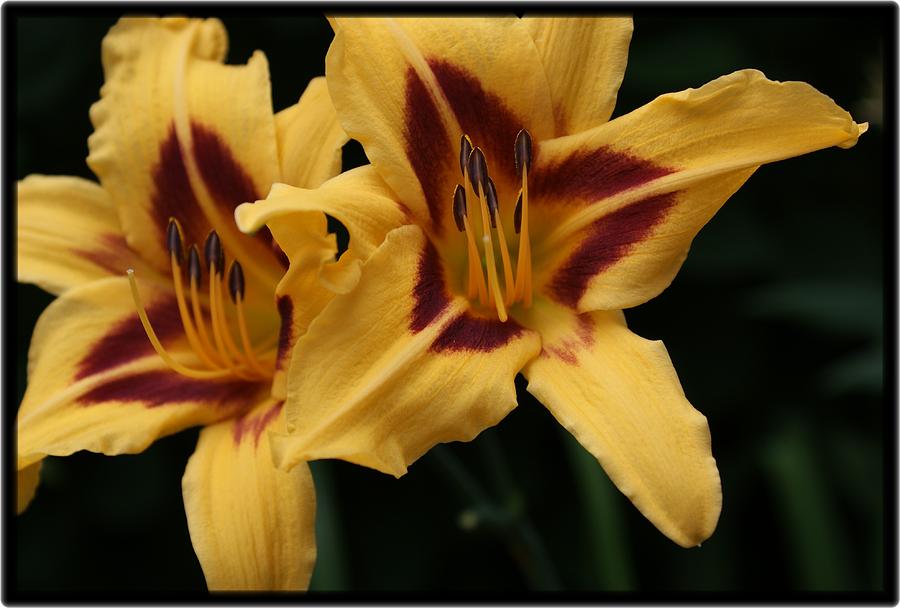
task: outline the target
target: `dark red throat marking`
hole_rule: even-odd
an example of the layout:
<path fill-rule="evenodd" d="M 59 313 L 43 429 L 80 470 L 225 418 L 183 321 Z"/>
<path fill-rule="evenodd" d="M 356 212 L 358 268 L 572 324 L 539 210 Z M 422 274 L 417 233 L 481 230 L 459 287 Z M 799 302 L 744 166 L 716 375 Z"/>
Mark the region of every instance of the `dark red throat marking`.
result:
<path fill-rule="evenodd" d="M 442 265 L 438 252 L 430 241 L 426 239 L 425 246 L 420 255 L 416 284 L 414 288 L 414 305 L 409 328 L 415 333 L 422 331 L 433 321 L 449 306 L 450 300 L 446 291 Z"/>
<path fill-rule="evenodd" d="M 585 229 L 587 235 L 578 247 L 560 267 L 550 285 L 550 291 L 559 302 L 574 308 L 584 294 L 591 279 L 620 260 L 637 244 L 648 237 L 656 226 L 661 223 L 677 201 L 677 192 L 644 199 L 629 205 L 597 220 Z"/>
<path fill-rule="evenodd" d="M 279 401 L 267 410 L 255 416 L 246 415 L 236 420 L 233 432 L 233 438 L 235 445 L 239 445 L 245 436 L 252 434 L 254 443 L 254 448 L 257 447 L 262 434 L 269 424 L 276 419 L 283 407 L 283 401 Z"/>
<path fill-rule="evenodd" d="M 593 150 L 580 150 L 568 157 L 551 164 L 536 162 L 533 173 L 529 179 L 529 192 L 536 204 L 549 203 L 593 203 L 674 172 L 674 170 L 628 154 L 603 147 Z"/>
<path fill-rule="evenodd" d="M 491 352 L 507 344 L 522 334 L 524 330 L 517 322 L 512 319 L 502 322 L 498 319 L 491 319 L 472 316 L 468 312 L 459 316 L 447 325 L 431 346 L 431 350 L 435 352 L 456 351 Z"/>
<path fill-rule="evenodd" d="M 155 352 L 145 332 L 137 314 L 133 313 L 116 323 L 112 327 L 91 349 L 78 364 L 74 379 L 79 380 L 95 374 L 107 371 Z M 153 302 L 148 306 L 146 312 L 161 342 L 165 344 L 167 340 L 183 334 L 183 328 L 175 297 L 164 297 Z"/>
<path fill-rule="evenodd" d="M 277 307 L 281 320 L 276 359 L 276 368 L 280 370 L 285 368 L 288 356 L 292 347 L 294 338 L 293 323 L 293 304 L 290 296 L 283 295 L 277 298 Z"/>
<path fill-rule="evenodd" d="M 239 406 L 251 403 L 261 390 L 261 384 L 243 381 L 204 380 L 186 377 L 169 370 L 158 370 L 123 376 L 99 385 L 82 395 L 78 400 L 82 405 L 87 406 L 115 401 L 140 403 L 146 407 L 152 408 L 174 403 L 198 402 L 218 407 L 231 406 Z"/>

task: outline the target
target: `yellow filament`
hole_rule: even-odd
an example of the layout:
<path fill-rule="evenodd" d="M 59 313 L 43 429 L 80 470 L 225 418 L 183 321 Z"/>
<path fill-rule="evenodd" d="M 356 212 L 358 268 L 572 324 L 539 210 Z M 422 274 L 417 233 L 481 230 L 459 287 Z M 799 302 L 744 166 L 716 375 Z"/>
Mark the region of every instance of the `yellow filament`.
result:
<path fill-rule="evenodd" d="M 470 272 L 475 274 L 477 288 L 478 290 L 479 301 L 482 306 L 486 306 L 488 302 L 488 294 L 484 275 L 481 266 L 481 260 L 475 240 L 475 229 L 470 225 L 466 216 L 464 222 L 466 229 L 466 235 L 469 242 Z M 463 183 L 467 202 L 474 200 L 474 195 L 470 186 L 470 182 L 467 167 L 463 173 Z"/>
<path fill-rule="evenodd" d="M 246 354 L 247 361 L 252 369 L 262 376 L 268 376 L 267 372 L 262 368 L 254 353 L 249 337 L 249 333 L 246 325 L 242 299 L 239 296 L 236 300 L 236 305 L 240 335 L 244 351 Z"/>
<path fill-rule="evenodd" d="M 499 211 L 495 211 L 493 217 L 499 239 L 500 249 L 504 272 L 505 300 L 505 304 L 508 306 L 515 302 L 515 285 L 513 281 L 510 258 L 503 228 L 499 215 Z"/>
<path fill-rule="evenodd" d="M 180 267 L 177 263 L 174 253 L 171 257 L 171 264 L 173 280 L 176 294 L 176 298 L 180 316 L 189 342 L 191 347 L 204 362 L 211 368 L 217 368 L 218 364 L 213 359 L 210 354 L 203 346 L 198 337 L 186 305 Z"/>
<path fill-rule="evenodd" d="M 210 295 L 211 323 L 215 341 L 219 354 L 225 362 L 226 367 L 233 373 L 239 376 L 244 377 L 233 360 L 231 358 L 224 345 L 219 318 L 219 306 L 218 287 L 220 283 L 218 277 L 218 273 L 211 267 L 210 280 Z"/>
<path fill-rule="evenodd" d="M 483 229 L 483 241 L 485 249 L 487 266 L 489 294 L 496 308 L 499 319 L 504 323 L 507 319 L 507 314 L 506 309 L 500 288 L 496 267 L 496 263 L 491 236 L 490 223 L 487 207 L 484 197 L 484 193 L 480 182 L 478 185 L 478 198 L 481 210 Z"/>
<path fill-rule="evenodd" d="M 198 370 L 185 366 L 174 359 L 163 347 L 151 325 L 142 302 L 134 275 L 134 269 L 128 269 L 127 273 L 131 288 L 134 303 L 144 330 L 154 349 L 167 365 L 174 371 L 185 376 L 198 379 L 205 379 L 226 377 L 232 374 L 226 370 Z"/>
<path fill-rule="evenodd" d="M 200 340 L 203 345 L 205 350 L 210 353 L 217 362 L 217 364 L 221 365 L 220 357 L 211 343 L 206 327 L 206 323 L 202 314 L 198 293 L 197 282 L 193 277 L 190 282 L 191 300 L 192 308 L 194 319 Z"/>
<path fill-rule="evenodd" d="M 469 224 L 468 217 L 464 216 L 463 220 L 467 240 L 469 267 L 469 293 L 468 297 L 471 298 L 477 293 L 482 304 L 486 301 L 486 288 L 485 281 L 480 262 L 480 258 L 473 234 L 473 230 Z"/>
<path fill-rule="evenodd" d="M 224 290 L 224 274 L 222 278 L 217 286 L 216 293 L 218 317 L 219 328 L 227 349 L 231 356 L 239 363 L 246 365 L 246 360 L 234 341 L 229 330 L 229 324 L 227 319 L 225 299 L 223 294 Z M 218 273 L 215 277 L 219 277 Z"/>
<path fill-rule="evenodd" d="M 522 202 L 519 249 L 517 264 L 516 289 L 516 300 L 523 299 L 526 307 L 530 307 L 532 300 L 532 278 L 530 238 L 529 239 L 528 207 L 527 166 L 523 166 L 522 179 Z"/>

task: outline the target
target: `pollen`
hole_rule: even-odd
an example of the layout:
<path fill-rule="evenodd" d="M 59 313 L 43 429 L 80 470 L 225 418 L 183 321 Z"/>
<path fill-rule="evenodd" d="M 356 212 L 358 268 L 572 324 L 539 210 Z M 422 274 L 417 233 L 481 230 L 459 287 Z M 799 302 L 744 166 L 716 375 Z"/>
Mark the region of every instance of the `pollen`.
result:
<path fill-rule="evenodd" d="M 470 300 L 477 296 L 481 306 L 495 309 L 498 319 L 505 322 L 508 317 L 507 308 L 521 301 L 528 308 L 532 302 L 531 254 L 528 229 L 528 200 L 527 179 L 532 160 L 532 143 L 529 133 L 523 128 L 516 137 L 514 158 L 517 176 L 521 181 L 519 196 L 513 211 L 513 221 L 516 233 L 520 235 L 515 270 L 501 219 L 501 207 L 494 181 L 490 176 L 486 158 L 482 149 L 474 145 L 468 135 L 462 135 L 460 142 L 460 168 L 462 175 L 462 185 L 457 185 L 453 197 L 453 215 L 457 228 L 466 236 L 468 261 L 468 283 L 467 294 Z M 469 221 L 467 203 L 471 200 L 477 200 L 481 221 L 481 239 L 476 238 Z M 504 280 L 501 285 L 494 247 L 496 240 Z M 481 240 L 481 248 L 476 244 Z"/>
<path fill-rule="evenodd" d="M 261 360 L 250 339 L 244 307 L 246 285 L 242 267 L 236 259 L 231 263 L 227 280 L 227 288 L 234 311 L 240 347 L 234 339 L 224 296 L 226 281 L 224 270 L 226 257 L 217 233 L 211 230 L 204 244 L 204 256 L 208 277 L 208 293 L 201 295 L 203 273 L 197 244 L 192 244 L 188 251 L 186 268 L 189 282 L 189 298 L 185 291 L 183 276 L 185 260 L 182 228 L 175 218 L 170 218 L 166 236 L 166 243 L 170 259 L 172 282 L 185 337 L 192 352 L 200 362 L 201 368 L 184 364 L 167 351 L 158 338 L 147 315 L 133 270 L 127 272 L 135 307 L 144 330 L 157 353 L 172 370 L 184 376 L 202 379 L 236 377 L 251 380 L 269 380 L 274 372 L 274 359 Z M 204 303 L 208 303 L 208 316 L 204 311 Z"/>

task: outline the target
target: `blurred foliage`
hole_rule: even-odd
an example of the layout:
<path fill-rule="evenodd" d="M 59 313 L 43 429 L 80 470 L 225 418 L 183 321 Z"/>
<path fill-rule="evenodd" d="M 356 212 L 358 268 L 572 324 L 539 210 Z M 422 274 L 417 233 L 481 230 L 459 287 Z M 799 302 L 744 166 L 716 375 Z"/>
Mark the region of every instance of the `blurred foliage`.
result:
<path fill-rule="evenodd" d="M 615 114 L 620 116 L 663 93 L 696 86 L 739 68 L 756 67 L 773 79 L 809 81 L 871 127 L 854 150 L 833 149 L 761 168 L 698 236 L 682 272 L 665 294 L 627 314 L 631 328 L 641 336 L 664 339 L 688 397 L 708 418 L 724 490 L 724 507 L 717 531 L 700 549 L 682 550 L 657 532 L 610 483 L 598 465 L 519 384 L 520 405 L 503 423 L 471 443 L 445 446 L 421 459 L 400 480 L 334 460 L 312 464 L 318 490 L 319 560 L 312 584 L 315 590 L 523 590 L 535 586 L 527 563 L 536 556 L 527 539 L 538 542 L 562 588 L 575 590 L 712 591 L 879 591 L 885 586 L 885 469 L 883 374 L 884 358 L 884 219 L 891 201 L 884 189 L 886 155 L 882 122 L 882 55 L 892 18 L 874 9 L 784 11 L 758 6 L 733 16 L 709 17 L 637 10 L 629 65 Z M 14 540 L 11 583 L 24 590 L 205 590 L 202 573 L 191 547 L 181 500 L 180 478 L 198 434 L 192 430 L 161 440 L 143 454 L 112 458 L 86 453 L 47 461 L 35 503 L 6 530 Z M 95 11 L 90 18 L 17 17 L 13 28 L 17 178 L 34 172 L 92 177 L 85 164 L 89 108 L 102 84 L 99 43 L 116 16 Z M 321 74 L 331 31 L 322 17 L 289 15 L 255 18 L 225 15 L 231 38 L 230 61 L 243 62 L 258 47 L 269 57 L 276 110 L 294 103 L 310 77 Z M 28 342 L 34 322 L 52 297 L 31 286 L 17 286 L 14 325 L 18 395 L 24 392 Z M 484 495 L 465 493 L 445 465 L 460 469 Z M 365 162 L 359 148 L 347 147 L 350 163 Z M 491 525 L 490 509 L 506 523 Z"/>

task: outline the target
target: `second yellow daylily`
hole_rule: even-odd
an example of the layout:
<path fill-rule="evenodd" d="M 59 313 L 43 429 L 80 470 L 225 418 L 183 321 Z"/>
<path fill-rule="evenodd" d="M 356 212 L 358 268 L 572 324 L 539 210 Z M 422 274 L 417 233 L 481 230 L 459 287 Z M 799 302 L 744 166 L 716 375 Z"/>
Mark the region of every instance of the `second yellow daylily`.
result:
<path fill-rule="evenodd" d="M 321 214 L 272 223 L 271 230 L 286 247 L 278 248 L 267 233 L 249 237 L 235 229 L 233 207 L 266 191 L 275 180 L 314 187 L 340 171 L 340 148 L 346 142 L 322 78 L 312 81 L 297 104 L 273 115 L 267 60 L 257 51 L 245 65 L 224 65 L 228 37 L 221 22 L 214 19 L 122 19 L 105 37 L 102 48 L 105 83 L 90 115 L 95 129 L 90 139 L 88 161 L 100 184 L 74 177 L 31 175 L 17 184 L 18 281 L 35 283 L 59 296 L 40 317 L 30 346 L 27 390 L 17 416 L 18 512 L 24 511 L 34 494 L 43 458 L 87 450 L 110 455 L 140 452 L 156 439 L 191 426 L 204 425 L 182 481 L 190 537 L 210 590 L 304 590 L 315 563 L 315 488 L 306 464 L 287 472 L 273 467 L 267 431 L 282 425 L 287 359 L 291 346 L 334 293 L 322 287 L 320 278 L 339 271 L 333 261 L 337 246 Z"/>
<path fill-rule="evenodd" d="M 275 461 L 288 467 L 305 460 L 337 457 L 398 476 L 436 443 L 470 439 L 501 420 L 516 404 L 515 375 L 523 372 L 530 392 L 595 456 L 616 485 L 657 528 L 682 547 L 696 546 L 714 531 L 721 508 L 721 487 L 706 420 L 686 399 L 663 343 L 640 338 L 628 330 L 621 310 L 653 299 L 672 282 L 696 233 L 760 165 L 832 146 L 851 147 L 866 127 L 805 82 L 773 82 L 755 70 L 737 71 L 698 88 L 664 96 L 608 123 L 624 71 L 632 29 L 630 18 L 511 18 L 333 19 L 336 36 L 327 56 L 326 80 L 343 128 L 362 144 L 372 165 L 350 171 L 311 191 L 278 185 L 265 200 L 237 208 L 238 225 L 249 232 L 304 211 L 325 211 L 346 224 L 351 236 L 347 262 L 358 265 L 361 277 L 353 291 L 332 300 L 295 346 L 288 382 L 287 435 L 272 437 Z"/>

